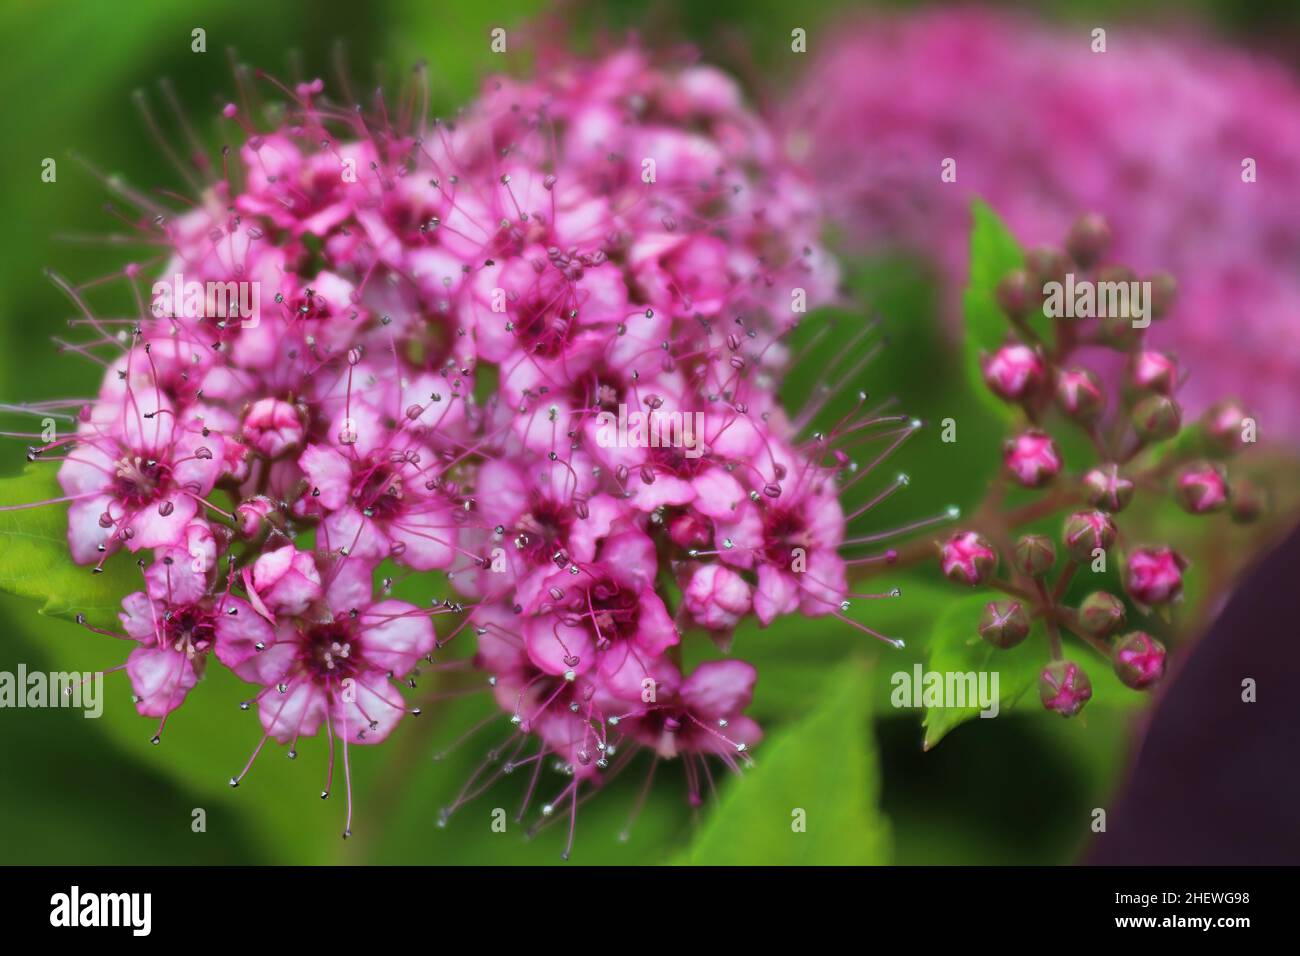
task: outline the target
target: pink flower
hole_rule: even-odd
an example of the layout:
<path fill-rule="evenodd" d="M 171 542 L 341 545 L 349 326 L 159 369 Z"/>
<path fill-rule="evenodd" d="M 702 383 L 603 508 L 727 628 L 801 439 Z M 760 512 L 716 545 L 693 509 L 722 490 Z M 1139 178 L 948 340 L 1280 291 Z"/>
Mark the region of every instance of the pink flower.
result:
<path fill-rule="evenodd" d="M 406 418 L 396 427 L 389 426 L 377 410 L 358 400 L 334 419 L 329 442 L 307 444 L 297 462 L 310 484 L 310 495 L 301 502 L 304 513 L 323 512 L 321 545 L 363 558 L 378 560 L 389 556 L 419 571 L 449 567 L 456 554 L 457 526 L 452 517 L 453 506 L 438 487 L 439 466 L 433 450 L 403 428 Z"/>
<path fill-rule="evenodd" d="M 407 710 L 402 697 L 389 678 L 406 676 L 435 646 L 434 628 L 429 613 L 399 600 L 375 600 L 372 595 L 373 566 L 349 557 L 326 569 L 323 605 L 299 617 L 279 620 L 273 645 L 232 667 L 241 677 L 266 688 L 257 696 L 259 717 L 267 733 L 284 744 L 316 733 L 323 724 L 340 739 L 355 743 L 382 742 Z"/>
<path fill-rule="evenodd" d="M 95 405 L 79 426 L 75 443 L 58 472 L 60 484 L 71 501 L 68 538 L 73 558 L 84 565 L 100 559 L 123 543 L 132 551 L 178 544 L 189 521 L 197 514 L 204 495 L 210 492 L 222 468 L 223 440 L 219 434 L 205 431 L 201 426 L 178 423 L 172 403 L 162 391 L 135 374 L 135 363 L 147 360 L 139 353 L 131 350 L 121 368 L 121 386 L 113 385 L 113 394 Z M 120 369 L 113 367 L 108 374 L 113 377 Z"/>
<path fill-rule="evenodd" d="M 168 556 L 150 566 L 145 575 L 147 589 L 126 596 L 119 617 L 128 636 L 141 644 L 128 657 L 127 667 L 138 712 L 143 716 L 164 717 L 180 705 L 201 676 L 210 650 L 228 667 L 241 663 L 257 644 L 269 644 L 273 639 L 271 626 L 259 617 L 248 603 L 229 594 L 210 594 L 207 571 L 212 566 L 201 553 L 193 559 L 179 551 L 179 559 Z"/>
<path fill-rule="evenodd" d="M 742 714 L 751 701 L 758 670 L 751 664 L 738 660 L 702 662 L 674 693 L 660 698 L 659 703 L 631 721 L 628 733 L 664 758 L 670 759 L 684 753 L 718 755 L 734 768 L 736 755 L 745 753 L 761 740 L 762 733 L 757 723 Z M 698 792 L 692 802 L 698 804 Z"/>

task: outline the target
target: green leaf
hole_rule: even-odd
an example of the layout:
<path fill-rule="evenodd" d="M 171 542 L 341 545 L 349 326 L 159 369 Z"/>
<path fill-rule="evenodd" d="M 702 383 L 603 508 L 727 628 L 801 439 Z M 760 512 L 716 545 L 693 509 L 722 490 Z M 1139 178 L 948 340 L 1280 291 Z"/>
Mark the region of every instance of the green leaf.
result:
<path fill-rule="evenodd" d="M 1016 647 L 1006 650 L 996 648 L 978 637 L 978 623 L 987 603 L 998 596 L 986 592 L 965 596 L 939 615 L 930 644 L 926 670 L 946 675 L 950 673 L 998 673 L 998 717 L 1020 706 L 1023 711 L 1026 694 L 1035 688 L 1039 675 L 1050 659 L 1044 629 L 1037 623 L 1026 640 Z M 1103 709 L 1120 712 L 1140 709 L 1148 704 L 1150 697 L 1126 687 L 1113 672 L 1113 668 L 1091 648 L 1069 635 L 1064 635 L 1064 658 L 1078 662 L 1091 678 L 1093 695 L 1078 723 L 1087 724 L 1087 714 Z M 973 707 L 926 707 L 923 725 L 925 729 L 924 748 L 928 751 L 955 728 L 979 715 L 981 710 L 977 701 Z M 1049 720 L 1061 719 L 1038 707 L 1035 695 L 1029 693 L 1029 700 L 1035 704 L 1029 710 Z"/>
<path fill-rule="evenodd" d="M 836 865 L 869 865 L 887 863 L 890 841 L 889 824 L 878 809 L 880 783 L 875 744 L 870 732 L 867 670 L 860 661 L 850 661 L 831 673 L 817 706 L 802 719 L 756 749 L 756 763 L 725 791 L 688 851 L 676 862 L 710 865 L 795 865 L 809 863 Z M 803 833 L 795 827 L 800 817 L 804 822 Z"/>
<path fill-rule="evenodd" d="M 70 555 L 67 540 L 67 506 L 57 504 L 0 513 L 0 590 L 42 602 L 40 613 L 70 620 L 83 613 L 90 624 L 101 627 L 118 627 L 117 613 L 123 596 L 141 588 L 143 581 L 127 556 L 119 555 L 105 563 L 104 573 L 94 574 L 90 568 L 76 565 Z M 0 505 L 9 506 L 60 498 L 63 494 L 49 465 L 31 465 L 22 475 L 0 480 Z"/>
<path fill-rule="evenodd" d="M 990 352 L 1002 345 L 1007 336 L 1009 325 L 996 300 L 997 285 L 1006 273 L 1023 265 L 1023 251 L 1011 232 L 986 203 L 977 199 L 972 204 L 973 225 L 970 246 L 970 277 L 962 298 L 965 332 L 963 353 L 967 379 L 971 388 L 990 409 L 995 409 L 1000 420 L 1009 421 L 1012 417 L 1012 409 L 991 393 L 984 385 L 980 367 L 980 352 Z"/>
<path fill-rule="evenodd" d="M 1014 648 L 1003 650 L 994 647 L 979 637 L 978 624 L 986 604 L 993 598 L 989 593 L 978 593 L 951 605 L 938 619 L 930 646 L 927 671 L 941 673 L 998 673 L 999 715 L 1012 708 L 1033 687 L 1047 659 L 1045 646 L 1034 634 Z M 931 749 L 954 728 L 980 715 L 981 709 L 976 701 L 972 707 L 926 707 L 923 725 L 925 729 L 924 749 Z"/>

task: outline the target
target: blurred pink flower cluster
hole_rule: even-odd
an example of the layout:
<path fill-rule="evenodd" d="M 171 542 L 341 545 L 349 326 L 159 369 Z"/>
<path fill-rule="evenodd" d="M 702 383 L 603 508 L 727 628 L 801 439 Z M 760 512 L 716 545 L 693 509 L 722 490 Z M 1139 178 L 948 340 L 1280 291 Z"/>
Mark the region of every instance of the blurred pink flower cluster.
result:
<path fill-rule="evenodd" d="M 76 434 L 31 452 L 59 462 L 74 560 L 99 567 L 119 549 L 140 554 L 147 587 L 125 599 L 120 621 L 136 646 L 126 664 L 140 713 L 166 720 L 214 657 L 252 685 L 264 735 L 290 747 L 321 730 L 347 745 L 382 741 L 409 709 L 398 689 L 456 633 L 470 632 L 500 708 L 515 725 L 509 767 L 557 762 L 568 780 L 547 806 L 576 807 L 579 786 L 620 770 L 638 750 L 687 759 L 692 801 L 708 777 L 697 761 L 710 755 L 735 768 L 761 736 L 746 710 L 757 674 L 748 662 L 727 658 L 683 671 L 678 645 L 687 629 L 704 630 L 722 644 L 745 617 L 843 614 L 848 591 L 840 478 L 864 478 L 845 449 L 871 440 L 896 446 L 918 423 L 858 407 L 829 431 L 807 432 L 831 389 L 790 417 L 775 395 L 788 357 L 782 341 L 804 311 L 833 297 L 836 271 L 817 241 L 813 201 L 728 77 L 706 66 L 656 67 L 639 51 L 624 51 L 594 62 L 557 62 L 536 81 L 495 80 L 454 122 L 427 119 L 415 90 L 386 112 L 331 102 L 318 80 L 283 89 L 284 115 L 263 132 L 246 88 L 222 113 L 243 135 L 189 209 L 175 216 L 136 192 L 138 229 L 168 249 L 166 258 L 125 269 L 141 315 L 122 322 L 95 316 L 80 288 L 64 284 L 98 337 L 75 347 L 107 368 L 98 398 L 81 408 Z M 441 570 L 466 603 L 434 595 L 424 606 L 390 598 L 374 577 L 386 560 L 398 575 Z M 439 639 L 432 618 L 459 618 Z"/>
<path fill-rule="evenodd" d="M 1300 410 L 1295 389 L 1300 367 L 1300 134 L 1300 82 L 1282 65 L 1191 37 L 1156 37 L 1138 27 L 1108 24 L 1105 52 L 1093 52 L 1093 24 L 1045 27 L 1014 16 L 970 9 L 938 9 L 904 17 L 873 19 L 827 31 L 816 61 L 784 108 L 785 145 L 827 187 L 842 226 L 858 241 L 903 243 L 935 257 L 947 280 L 947 306 L 955 313 L 966 270 L 969 200 L 980 195 L 1031 245 L 1059 238 L 1081 210 L 1097 210 L 1116 227 L 1115 256 L 1142 273 L 1162 267 L 1177 276 L 1181 290 L 1179 311 L 1154 334 L 1153 345 L 1174 351 L 1194 372 L 1184 395 L 1194 413 L 1225 392 L 1237 394 L 1260 413 L 1262 434 L 1300 442 Z M 941 163 L 955 159 L 956 182 L 941 182 Z"/>

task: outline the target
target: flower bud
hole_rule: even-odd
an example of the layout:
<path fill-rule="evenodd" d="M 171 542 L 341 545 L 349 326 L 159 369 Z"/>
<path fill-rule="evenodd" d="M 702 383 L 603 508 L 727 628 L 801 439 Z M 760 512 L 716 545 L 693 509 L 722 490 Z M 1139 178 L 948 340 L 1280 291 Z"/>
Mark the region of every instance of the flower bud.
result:
<path fill-rule="evenodd" d="M 1139 402 L 1132 411 L 1132 419 L 1139 435 L 1147 442 L 1160 441 L 1170 438 L 1177 434 L 1181 426 L 1181 410 L 1176 402 L 1164 395 L 1151 395 Z"/>
<path fill-rule="evenodd" d="M 1108 515 L 1100 510 L 1074 512 L 1066 519 L 1064 527 L 1064 542 L 1067 552 L 1075 561 L 1083 563 L 1091 560 L 1097 548 L 1106 551 L 1113 545 L 1116 535 L 1116 527 Z"/>
<path fill-rule="evenodd" d="M 263 526 L 263 521 L 274 512 L 275 506 L 270 498 L 260 495 L 246 499 L 235 508 L 235 516 L 239 531 L 244 537 L 253 538 L 259 533 Z"/>
<path fill-rule="evenodd" d="M 967 531 L 954 533 L 941 547 L 940 556 L 943 573 L 952 581 L 973 587 L 986 583 L 992 577 L 997 565 L 997 554 L 986 539 L 974 532 Z"/>
<path fill-rule="evenodd" d="M 979 631 L 982 638 L 993 646 L 1003 649 L 1008 649 L 1019 644 L 1028 636 L 1030 629 L 1030 620 L 1019 601 L 988 602 L 982 616 Z"/>
<path fill-rule="evenodd" d="M 1040 390 L 1046 380 L 1046 369 L 1042 358 L 1037 351 L 1019 342 L 1002 347 L 982 361 L 983 377 L 990 390 L 1006 401 L 1019 401 Z"/>
<path fill-rule="evenodd" d="M 688 512 L 680 515 L 672 520 L 669 526 L 669 536 L 677 546 L 687 549 L 700 549 L 708 545 L 712 538 L 712 529 L 708 521 L 692 512 Z"/>
<path fill-rule="evenodd" d="M 1104 591 L 1097 591 L 1088 595 L 1080 605 L 1078 611 L 1079 624 L 1086 634 L 1103 639 L 1113 633 L 1124 624 L 1126 617 L 1126 609 L 1123 601 L 1114 595 Z"/>
<path fill-rule="evenodd" d="M 1034 306 L 1036 297 L 1029 274 L 1024 269 L 1017 269 L 1006 274 L 1000 281 L 996 289 L 996 299 L 1003 312 L 1011 319 L 1020 319 L 1029 313 Z"/>
<path fill-rule="evenodd" d="M 1099 318 L 1099 340 L 1105 345 L 1117 351 L 1124 352 L 1129 352 L 1136 348 L 1142 341 L 1142 329 L 1138 328 L 1133 325 L 1132 317 L 1127 315 L 1110 315 Z"/>
<path fill-rule="evenodd" d="M 1085 672 L 1071 661 L 1054 661 L 1041 671 L 1039 682 L 1040 698 L 1044 707 L 1065 717 L 1077 716 L 1092 695 L 1091 683 Z"/>
<path fill-rule="evenodd" d="M 248 445 L 267 458 L 274 458 L 297 449 L 301 445 L 304 435 L 304 428 L 300 415 L 293 405 L 275 398 L 262 398 L 253 403 L 245 414 L 242 429 L 243 436 Z"/>
<path fill-rule="evenodd" d="M 1117 513 L 1125 509 L 1131 501 L 1134 493 L 1134 483 L 1120 473 L 1118 464 L 1108 463 L 1091 469 L 1084 475 L 1083 482 L 1087 500 L 1093 507 L 1112 513 Z"/>
<path fill-rule="evenodd" d="M 1134 354 L 1128 367 L 1128 382 L 1131 388 L 1141 392 L 1153 392 L 1165 395 L 1171 395 L 1178 385 L 1178 368 L 1176 362 L 1169 356 L 1164 353 L 1152 350 L 1141 350 Z"/>
<path fill-rule="evenodd" d="M 1004 466 L 1009 475 L 1021 486 L 1029 488 L 1040 487 L 1053 479 L 1061 471 L 1062 463 L 1059 452 L 1052 438 L 1044 432 L 1031 429 L 1008 441 L 1004 448 Z"/>
<path fill-rule="evenodd" d="M 1111 232 L 1109 226 L 1103 217 L 1095 213 L 1089 213 L 1077 220 L 1071 228 L 1066 240 L 1066 248 L 1073 261 L 1084 269 L 1090 269 L 1100 261 L 1111 243 Z"/>
<path fill-rule="evenodd" d="M 1135 549 L 1128 557 L 1124 583 L 1126 591 L 1137 603 L 1149 607 L 1166 604 L 1180 599 L 1182 594 L 1182 573 L 1188 563 L 1183 557 L 1167 547 Z"/>
<path fill-rule="evenodd" d="M 1115 672 L 1121 681 L 1128 687 L 1139 690 L 1147 688 L 1158 682 L 1163 675 L 1165 667 L 1166 651 L 1163 645 L 1144 632 L 1134 631 L 1120 637 L 1113 647 L 1112 659 Z"/>
<path fill-rule="evenodd" d="M 1166 316 L 1172 308 L 1177 298 L 1178 287 L 1176 279 L 1169 272 L 1158 272 L 1149 277 L 1151 292 L 1151 314 L 1153 319 L 1160 319 Z"/>
<path fill-rule="evenodd" d="M 1052 540 L 1043 535 L 1030 534 L 1021 537 L 1016 543 L 1014 559 L 1017 569 L 1028 576 L 1037 579 L 1049 572 L 1056 560 L 1056 550 Z"/>
<path fill-rule="evenodd" d="M 1063 282 L 1070 265 L 1065 255 L 1060 250 L 1050 247 L 1039 247 L 1029 251 L 1025 257 L 1026 268 L 1034 291 L 1040 293 L 1044 285 L 1049 282 Z"/>
<path fill-rule="evenodd" d="M 1143 337 L 1143 329 L 1134 326 L 1134 312 L 1131 302 L 1129 308 L 1120 314 L 1102 316 L 1099 321 L 1100 337 L 1103 343 L 1119 351 L 1130 351 L 1139 345 Z M 1136 273 L 1127 267 L 1111 265 L 1099 270 L 1096 279 L 1099 286 L 1103 283 L 1129 283 L 1137 280 Z"/>
<path fill-rule="evenodd" d="M 1095 421 L 1104 411 L 1106 401 L 1101 382 L 1095 374 L 1088 370 L 1080 368 L 1065 369 L 1058 374 L 1056 384 L 1056 396 L 1058 404 L 1068 416 L 1077 421 L 1087 423 Z"/>
<path fill-rule="evenodd" d="M 1247 478 L 1240 478 L 1233 481 L 1229 490 L 1229 514 L 1234 522 L 1245 524 L 1255 521 L 1266 510 L 1268 503 L 1268 495 L 1263 487 Z"/>
<path fill-rule="evenodd" d="M 1194 514 L 1205 514 L 1220 510 L 1228 503 L 1228 487 L 1222 468 L 1206 462 L 1199 462 L 1185 466 L 1178 475 L 1175 481 L 1175 495 L 1180 505 L 1188 512 Z"/>
<path fill-rule="evenodd" d="M 1240 404 L 1232 400 L 1224 400 L 1213 405 L 1203 414 L 1200 423 L 1207 442 L 1214 455 L 1227 457 L 1241 450 L 1243 443 L 1243 422 L 1251 416 Z"/>

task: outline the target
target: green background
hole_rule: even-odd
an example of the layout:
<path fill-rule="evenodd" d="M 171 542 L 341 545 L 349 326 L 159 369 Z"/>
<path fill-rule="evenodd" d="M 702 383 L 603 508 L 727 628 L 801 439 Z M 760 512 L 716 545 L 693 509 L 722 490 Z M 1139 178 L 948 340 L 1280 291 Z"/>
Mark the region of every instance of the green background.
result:
<path fill-rule="evenodd" d="M 903 587 L 903 598 L 862 608 L 863 621 L 908 640 L 908 651 L 893 653 L 836 621 L 794 621 L 737 635 L 736 650 L 761 668 L 755 713 L 769 733 L 754 769 L 738 782 L 720 779 L 721 801 L 692 813 L 679 769 L 664 767 L 628 840 L 620 839 L 645 768 L 634 768 L 580 811 L 575 859 L 579 863 L 750 862 L 1052 863 L 1072 861 L 1088 840 L 1092 807 L 1104 807 L 1124 774 L 1142 704 L 1135 696 L 1101 692 L 1084 719 L 1067 722 L 1035 711 L 967 724 L 925 753 L 919 714 L 887 707 L 888 674 L 918 661 L 938 619 L 964 599 L 924 570 L 876 579 Z M 71 311 L 42 273 L 48 266 L 77 279 L 106 274 L 125 260 L 117 250 L 65 241 L 70 234 L 112 232 L 103 186 L 68 157 L 71 150 L 145 188 L 183 189 L 131 106 L 130 94 L 170 77 L 188 113 L 204 133 L 231 84 L 225 49 L 234 45 L 242 60 L 287 77 L 298 53 L 308 74 L 329 77 L 329 54 L 339 38 L 359 87 L 379 76 L 389 88 L 419 58 L 429 61 L 438 108 L 448 110 L 472 95 L 483 73 L 502 65 L 487 47 L 491 27 L 515 28 L 543 5 L 517 2 L 363 2 L 11 3 L 0 8 L 0 96 L 5 104 L 0 184 L 0 399 L 11 401 L 89 394 L 97 375 L 88 364 L 51 348 Z M 325 741 L 306 741 L 292 763 L 272 744 L 239 790 L 226 786 L 258 741 L 257 718 L 236 706 L 249 689 L 216 667 L 169 722 L 163 745 L 150 746 L 154 723 L 135 714 L 123 674 L 109 675 L 106 714 L 93 722 L 66 710 L 0 711 L 0 863 L 554 863 L 563 844 L 563 822 L 528 840 L 513 820 L 504 834 L 491 830 L 493 808 L 514 812 L 526 781 L 510 778 L 438 827 L 438 814 L 510 728 L 504 718 L 435 759 L 493 707 L 484 693 L 435 703 L 380 748 L 352 748 L 357 807 L 353 840 L 342 841 L 342 788 L 321 802 Z M 882 520 L 897 520 L 979 500 L 1002 424 L 965 391 L 960 358 L 941 345 L 929 276 L 908 262 L 852 262 L 852 284 L 880 311 L 891 346 L 864 383 L 876 396 L 898 394 L 907 410 L 928 420 L 963 411 L 961 441 L 946 447 L 927 431 L 890 465 L 910 472 L 913 484 Z M 681 3 L 572 5 L 567 21 L 579 48 L 636 27 L 653 39 L 693 40 L 708 57 L 760 82 L 755 99 L 773 98 L 798 65 L 788 51 L 789 29 L 803 25 L 816 45 L 819 25 L 849 4 Z M 0 594 L 0 670 L 94 669 L 120 663 L 126 646 L 37 613 L 33 603 Z M 1282 8 L 1224 2 L 1175 5 L 1200 11 L 1228 37 L 1266 37 L 1298 25 Z M 1130 3 L 1057 5 L 1060 17 L 1119 17 Z M 23 467 L 21 442 L 6 442 L 0 475 L 17 474 Z M 792 807 L 807 810 L 808 832 L 791 837 Z M 192 28 L 207 29 L 207 54 L 190 52 Z M 39 181 L 44 157 L 58 160 L 57 183 Z M 786 397 L 796 403 L 812 377 L 801 370 Z M 1174 6 L 1152 4 L 1147 15 L 1159 24 Z M 190 829 L 195 808 L 206 812 L 206 833 Z M 469 686 L 462 675 L 445 683 L 448 693 Z M 431 678 L 413 699 L 439 690 Z M 561 786 L 548 772 L 542 795 Z M 1168 517 L 1169 534 L 1191 533 Z"/>

